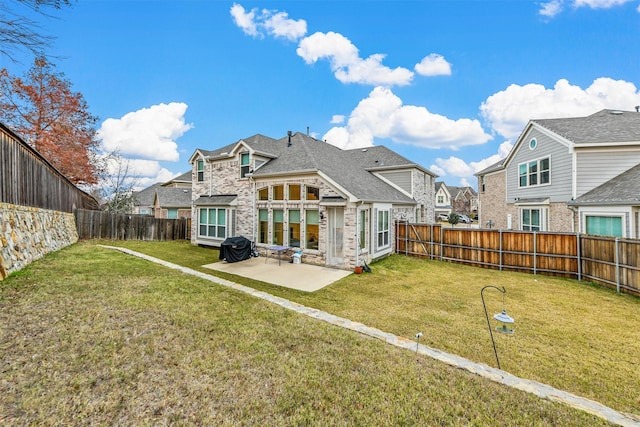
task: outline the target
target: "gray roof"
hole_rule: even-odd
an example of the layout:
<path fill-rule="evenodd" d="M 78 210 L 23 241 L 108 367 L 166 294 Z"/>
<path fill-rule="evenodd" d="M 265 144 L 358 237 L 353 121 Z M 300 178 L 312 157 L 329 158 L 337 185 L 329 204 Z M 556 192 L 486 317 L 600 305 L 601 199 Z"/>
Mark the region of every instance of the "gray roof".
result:
<path fill-rule="evenodd" d="M 568 205 L 572 205 L 576 206 L 583 205 L 640 205 L 640 163 L 632 168 L 604 183 L 579 197 L 575 200 L 568 202 Z"/>
<path fill-rule="evenodd" d="M 531 121 L 558 134 L 578 145 L 585 144 L 616 144 L 630 142 L 636 142 L 640 143 L 640 113 L 636 112 L 604 109 L 594 114 L 584 117 L 545 119 L 533 120 Z"/>
<path fill-rule="evenodd" d="M 372 172 L 390 170 L 401 168 L 417 168 L 435 176 L 433 173 L 399 155 L 383 146 L 377 146 L 348 150 L 344 150 L 299 132 L 277 140 L 261 135 L 257 135 L 241 140 L 258 153 L 271 158 L 271 160 L 255 170 L 252 174 L 255 178 L 284 175 L 322 172 L 337 184 L 359 199 L 367 201 L 416 204 L 413 199 L 376 177 Z M 213 151 L 199 150 L 204 156 L 223 157 L 231 152 L 238 143 L 234 143 Z"/>
<path fill-rule="evenodd" d="M 134 193 L 135 203 L 136 206 L 151 206 L 153 205 L 156 192 L 156 188 L 160 187 L 162 185 L 160 183 L 156 183 L 144 189 Z"/>
<path fill-rule="evenodd" d="M 192 172 L 191 170 L 189 171 L 184 173 L 166 182 L 165 185 L 174 182 L 192 182 Z"/>
<path fill-rule="evenodd" d="M 237 199 L 237 195 L 204 195 L 199 197 L 195 202 L 194 200 L 194 205 L 198 206 L 207 205 L 229 205 Z"/>
<path fill-rule="evenodd" d="M 503 169 L 504 165 L 504 163 L 506 159 L 501 159 L 501 160 L 474 174 L 476 176 L 480 176 L 497 171 Z"/>
<path fill-rule="evenodd" d="M 158 186 L 156 190 L 159 206 L 165 208 L 176 208 L 191 207 L 191 196 L 192 192 L 191 189 L 186 188 L 168 187 Z"/>

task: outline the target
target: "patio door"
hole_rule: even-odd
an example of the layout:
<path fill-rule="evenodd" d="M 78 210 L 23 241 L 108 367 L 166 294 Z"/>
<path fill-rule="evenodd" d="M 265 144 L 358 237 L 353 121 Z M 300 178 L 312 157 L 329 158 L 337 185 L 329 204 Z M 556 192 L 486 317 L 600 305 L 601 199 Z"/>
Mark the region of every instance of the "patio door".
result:
<path fill-rule="evenodd" d="M 331 207 L 327 209 L 328 214 L 327 245 L 327 264 L 332 265 L 342 265 L 343 261 L 344 220 L 344 208 L 340 207 Z"/>

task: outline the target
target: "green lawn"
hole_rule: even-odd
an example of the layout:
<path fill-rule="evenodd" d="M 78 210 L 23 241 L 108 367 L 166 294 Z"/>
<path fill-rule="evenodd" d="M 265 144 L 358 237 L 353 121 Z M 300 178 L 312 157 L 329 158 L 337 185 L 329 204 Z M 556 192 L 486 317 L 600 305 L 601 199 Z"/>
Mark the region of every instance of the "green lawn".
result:
<path fill-rule="evenodd" d="M 463 371 L 367 337 L 307 318 L 241 293 L 117 252 L 97 247 L 96 242 L 84 242 L 54 253 L 0 283 L 0 423 L 25 425 L 114 424 L 319 425 L 605 425 L 602 419 L 499 385 Z M 459 265 L 394 256 L 373 265 L 373 274 L 352 275 L 316 293 L 308 294 L 235 277 L 234 281 L 407 337 L 423 332 L 421 343 L 494 366 L 495 362 L 479 293 L 483 285 L 506 286 L 506 308 L 516 320 L 517 333 L 511 337 L 496 335 L 502 368 L 518 376 L 534 379 L 597 401 L 624 412 L 640 414 L 638 374 L 640 299 L 572 281 L 478 269 Z M 212 274 L 201 266 L 217 259 L 217 251 L 180 242 L 109 242 Z M 502 294 L 485 291 L 491 314 L 501 310 Z"/>

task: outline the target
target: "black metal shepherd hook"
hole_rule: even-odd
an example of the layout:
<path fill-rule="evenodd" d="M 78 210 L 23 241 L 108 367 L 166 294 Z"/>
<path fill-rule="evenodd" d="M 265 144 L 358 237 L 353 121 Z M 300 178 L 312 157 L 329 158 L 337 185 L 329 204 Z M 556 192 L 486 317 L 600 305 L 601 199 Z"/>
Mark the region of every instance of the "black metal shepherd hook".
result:
<path fill-rule="evenodd" d="M 488 314 L 484 298 L 483 292 L 488 288 L 493 288 L 504 294 L 506 293 L 506 289 L 504 287 L 500 288 L 492 285 L 489 285 L 482 288 L 481 292 L 481 296 L 482 300 L 488 327 L 490 334 L 494 352 L 496 358 L 498 369 L 501 369 L 497 351 L 492 331 L 491 325 Z"/>

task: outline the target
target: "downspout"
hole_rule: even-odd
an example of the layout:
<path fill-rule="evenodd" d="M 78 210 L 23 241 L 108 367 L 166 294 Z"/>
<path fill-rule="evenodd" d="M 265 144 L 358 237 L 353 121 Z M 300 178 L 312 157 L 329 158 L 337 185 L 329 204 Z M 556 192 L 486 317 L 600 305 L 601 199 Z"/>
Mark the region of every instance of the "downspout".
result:
<path fill-rule="evenodd" d="M 247 173 L 245 176 L 249 178 L 251 183 L 252 191 L 252 239 L 251 239 L 254 244 L 256 243 L 256 183 L 253 177 L 253 173 Z"/>
<path fill-rule="evenodd" d="M 364 202 L 364 201 L 361 200 L 359 206 L 356 206 L 356 227 L 355 231 L 356 251 L 356 267 L 361 265 L 360 264 L 360 247 L 359 226 L 359 216 L 360 209 Z"/>

